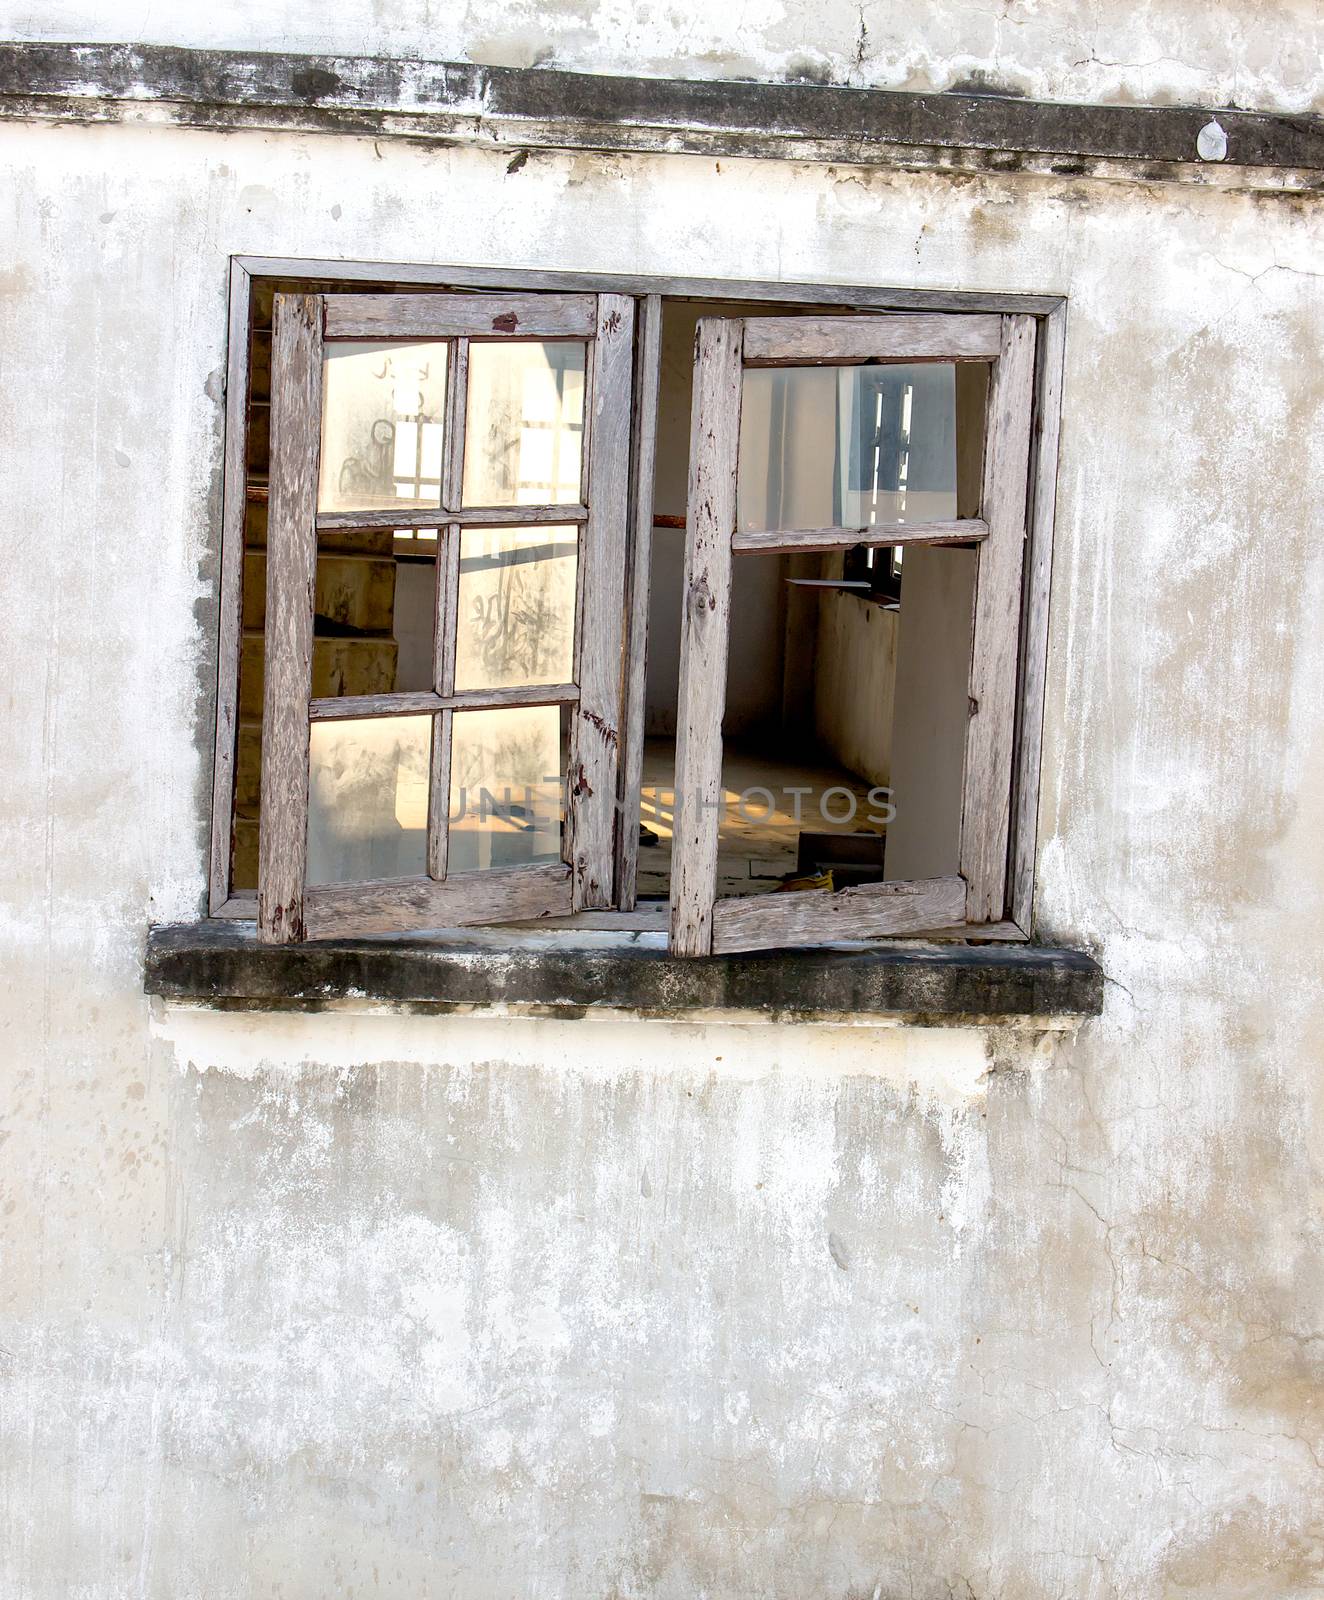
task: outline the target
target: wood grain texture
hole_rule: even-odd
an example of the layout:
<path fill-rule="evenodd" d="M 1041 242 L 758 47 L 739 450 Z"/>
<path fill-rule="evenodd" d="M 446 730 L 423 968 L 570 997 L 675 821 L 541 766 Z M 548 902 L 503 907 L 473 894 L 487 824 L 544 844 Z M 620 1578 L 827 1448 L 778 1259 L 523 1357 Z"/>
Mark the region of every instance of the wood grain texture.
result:
<path fill-rule="evenodd" d="M 590 502 L 590 483 L 592 463 L 592 435 L 595 416 L 595 410 L 591 398 L 595 391 L 595 362 L 598 353 L 596 339 L 588 343 L 585 353 L 584 392 L 589 402 L 582 407 L 580 442 L 580 473 L 579 500 L 587 506 Z"/>
<path fill-rule="evenodd" d="M 433 719 L 430 767 L 427 827 L 427 865 L 429 877 L 435 880 L 443 880 L 447 877 L 449 837 L 449 813 L 451 776 L 453 711 L 446 709 L 437 713 Z"/>
<path fill-rule="evenodd" d="M 575 703 L 579 700 L 579 689 L 573 684 L 510 686 L 454 692 L 445 696 L 426 691 L 407 691 L 312 699 L 309 708 L 310 720 L 317 721 L 375 718 L 449 710 L 489 709 Z"/>
<path fill-rule="evenodd" d="M 988 525 L 981 517 L 886 527 L 872 526 L 857 528 L 838 527 L 796 530 L 773 529 L 737 531 L 731 541 L 735 553 L 808 553 L 848 549 L 860 545 L 879 547 L 913 545 L 960 544 L 983 541 L 988 535 Z"/>
<path fill-rule="evenodd" d="M 434 690 L 444 703 L 453 693 L 457 642 L 460 529 L 451 523 L 440 532 L 434 602 L 433 671 Z M 446 879 L 448 861 L 453 722 L 453 712 L 448 706 L 434 717 L 431 757 L 427 842 L 428 874 L 435 880 Z M 455 396 L 448 398 L 448 409 L 454 410 Z"/>
<path fill-rule="evenodd" d="M 432 712 L 438 712 L 446 706 L 446 701 L 429 691 L 400 691 L 314 698 L 309 702 L 310 721 L 323 721 L 376 718 Z"/>
<path fill-rule="evenodd" d="M 387 528 L 394 529 L 436 528 L 448 520 L 447 512 L 439 505 L 420 508 L 411 506 L 389 507 L 378 509 L 367 508 L 346 512 L 322 512 L 317 515 L 316 526 L 319 533 L 343 530 Z"/>
<path fill-rule="evenodd" d="M 1000 317 L 989 315 L 920 314 L 891 316 L 751 317 L 745 323 L 744 364 L 749 365 L 845 364 L 861 361 L 897 361 L 901 362 L 993 360 L 1000 350 Z"/>
<path fill-rule="evenodd" d="M 272 447 L 268 533 L 259 866 L 258 938 L 268 943 L 288 943 L 304 937 L 303 903 L 308 797 L 309 702 L 311 684 L 316 540 L 315 520 L 319 461 L 322 376 L 321 306 L 316 295 L 276 295 L 272 377 Z"/>
<path fill-rule="evenodd" d="M 779 892 L 720 900 L 712 915 L 712 952 L 716 954 L 845 940 L 914 934 L 960 922 L 966 906 L 966 886 L 962 878 L 956 876 L 905 882 L 869 884 L 836 892 L 821 890 Z"/>
<path fill-rule="evenodd" d="M 537 925 L 550 931 L 558 929 L 612 932 L 623 934 L 666 932 L 669 920 L 669 911 L 665 902 L 650 900 L 636 903 L 633 908 L 613 911 L 573 913 L 565 917 L 538 920 Z M 1012 921 L 970 927 L 959 921 L 939 927 L 924 927 L 895 937 L 921 937 L 927 941 L 942 943 L 1000 943 L 1013 944 L 1027 942 L 1027 934 Z M 960 918 L 964 917 L 964 898 L 960 896 Z M 245 914 L 251 918 L 252 908 Z M 510 926 L 525 926 L 518 922 Z"/>
<path fill-rule="evenodd" d="M 238 890 L 223 902 L 209 911 L 209 917 L 254 921 L 257 914 L 257 891 Z"/>
<path fill-rule="evenodd" d="M 1029 538 L 1025 578 L 1012 823 L 1010 911 L 1013 921 L 1028 934 L 1033 932 L 1034 896 L 1043 722 L 1049 635 L 1049 613 L 1067 313 L 1065 304 L 1039 323 L 1030 489 Z"/>
<path fill-rule="evenodd" d="M 633 301 L 620 295 L 599 296 L 592 365 L 589 495 L 589 516 L 581 536 L 582 604 L 578 655 L 579 701 L 572 727 L 568 833 L 576 910 L 603 909 L 612 905 L 619 742 L 622 716 L 624 603 L 629 505 L 630 403 L 633 372 Z"/>
<path fill-rule="evenodd" d="M 443 503 L 449 506 L 459 506 L 463 497 L 463 471 L 466 433 L 469 360 L 469 342 L 467 338 L 458 338 L 452 346 L 447 375 L 446 407 L 441 495 Z"/>
<path fill-rule="evenodd" d="M 1027 478 L 1034 386 L 1036 330 L 1035 318 L 1019 316 L 1003 318 L 1002 351 L 994 368 L 989 396 L 982 507 L 990 532 L 979 550 L 970 687 L 971 714 L 967 729 L 961 836 L 961 871 L 967 882 L 967 920 L 974 923 L 1002 920 L 1006 909 L 1008 850 L 1027 501 Z"/>
<path fill-rule="evenodd" d="M 632 910 L 573 913 L 563 916 L 539 917 L 526 922 L 493 918 L 492 927 L 537 927 L 553 932 L 560 929 L 592 931 L 621 934 L 627 940 L 640 933 L 662 933 L 668 929 L 669 911 L 665 901 L 638 902 Z M 974 926 L 959 923 L 940 928 L 924 929 L 916 936 L 935 943 L 1006 944 L 1026 943 L 1028 936 L 1017 924 L 1010 921 Z M 256 914 L 256 893 L 239 892 L 224 903 L 213 915 L 229 920 L 254 921 Z"/>
<path fill-rule="evenodd" d="M 521 294 L 439 294 L 330 294 L 325 297 L 325 339 L 497 337 L 528 339 L 577 337 L 592 338 L 595 324 L 595 297 L 591 295 Z"/>
<path fill-rule="evenodd" d="M 642 770 L 644 745 L 649 606 L 651 590 L 652 543 L 657 411 L 660 376 L 662 311 L 661 297 L 653 295 L 643 301 L 637 344 L 633 416 L 631 527 L 632 540 L 629 561 L 625 702 L 619 782 L 620 822 L 617 832 L 616 902 L 623 912 L 634 907 L 636 898 Z"/>
<path fill-rule="evenodd" d="M 458 644 L 459 591 L 461 549 L 461 527 L 450 523 L 444 531 L 439 549 L 437 570 L 436 620 L 434 632 L 434 687 L 440 696 L 453 698 Z"/>
<path fill-rule="evenodd" d="M 975 925 L 968 925 L 962 921 L 946 927 L 923 930 L 923 938 L 937 942 L 958 942 L 974 944 L 995 943 L 1014 944 L 1028 942 L 1028 934 L 1015 923 L 1008 921 Z"/>
<path fill-rule="evenodd" d="M 725 699 L 741 400 L 742 326 L 739 320 L 702 318 L 696 329 L 676 751 L 676 788 L 670 916 L 670 949 L 677 955 L 702 956 L 711 953 L 721 795 L 722 721 Z"/>
<path fill-rule="evenodd" d="M 509 921 L 566 915 L 571 909 L 570 869 L 559 863 L 548 865 L 463 873 L 439 881 L 426 877 L 363 884 L 320 886 L 305 891 L 303 912 L 306 936 L 312 940 L 457 927 L 500 920 Z"/>
<path fill-rule="evenodd" d="M 640 296 L 655 294 L 721 302 L 743 301 L 822 306 L 830 310 L 984 313 L 1019 312 L 1044 316 L 1065 302 L 1060 294 L 1046 295 L 805 282 L 793 280 L 714 279 L 671 274 L 649 275 L 520 268 L 373 262 L 246 255 L 235 258 L 254 277 L 279 280 L 302 277 L 337 283 L 405 283 L 453 290 L 467 288 L 501 292 L 612 293 Z"/>
<path fill-rule="evenodd" d="M 218 631 L 216 723 L 212 793 L 212 824 L 209 861 L 209 914 L 218 916 L 229 899 L 238 719 L 238 680 L 242 623 L 249 350 L 251 327 L 249 274 L 232 258 L 230 273 L 221 556 Z"/>
<path fill-rule="evenodd" d="M 503 527 L 504 526 L 582 524 L 589 519 L 588 505 L 581 503 L 480 507 L 456 507 L 449 515 L 463 526 Z"/>
<path fill-rule="evenodd" d="M 448 698 L 448 704 L 456 710 L 489 709 L 505 707 L 528 707 L 579 703 L 582 698 L 580 687 L 571 683 L 549 685 L 509 686 L 453 692 Z"/>

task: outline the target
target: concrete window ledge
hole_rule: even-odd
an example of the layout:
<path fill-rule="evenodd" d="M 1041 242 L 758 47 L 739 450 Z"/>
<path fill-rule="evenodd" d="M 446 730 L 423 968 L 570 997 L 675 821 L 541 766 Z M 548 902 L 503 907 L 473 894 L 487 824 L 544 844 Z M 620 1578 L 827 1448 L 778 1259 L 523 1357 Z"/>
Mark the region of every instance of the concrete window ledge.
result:
<path fill-rule="evenodd" d="M 486 930 L 403 938 L 332 941 L 289 946 L 259 945 L 249 924 L 208 922 L 152 928 L 147 939 L 145 991 L 168 1000 L 247 1010 L 308 1010 L 362 1004 L 438 1012 L 508 1007 L 570 1018 L 600 1007 L 667 1017 L 736 1012 L 783 1019 L 826 1020 L 887 1017 L 929 1024 L 1022 1020 L 1064 1027 L 1101 1011 L 1104 975 L 1096 962 L 1082 952 L 1033 946 L 904 943 L 853 945 L 697 959 L 670 957 L 662 934 Z"/>

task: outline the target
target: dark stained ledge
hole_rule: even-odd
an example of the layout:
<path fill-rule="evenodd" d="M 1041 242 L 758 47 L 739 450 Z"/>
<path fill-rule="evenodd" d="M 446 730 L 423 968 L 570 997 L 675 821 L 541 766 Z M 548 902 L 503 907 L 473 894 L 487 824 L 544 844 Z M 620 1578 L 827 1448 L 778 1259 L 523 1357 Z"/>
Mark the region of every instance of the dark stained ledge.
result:
<path fill-rule="evenodd" d="M 1099 965 L 1084 953 L 1024 945 L 905 945 L 851 946 L 697 959 L 677 958 L 641 942 L 575 942 L 544 934 L 498 943 L 455 936 L 321 942 L 287 946 L 259 945 L 249 924 L 215 921 L 153 928 L 146 943 L 145 988 L 153 996 L 226 1008 L 314 1010 L 346 1001 L 438 1011 L 489 1006 L 514 1006 L 571 1018 L 602 1007 L 663 1016 L 730 1010 L 786 1018 L 885 1016 L 933 1023 L 987 1019 L 1080 1018 L 1100 1013 L 1104 978 Z"/>
<path fill-rule="evenodd" d="M 911 92 L 789 82 L 662 79 L 420 60 L 191 49 L 163 45 L 0 42 L 0 116 L 80 122 L 154 120 L 210 129 L 253 128 L 481 144 L 511 149 L 564 149 L 767 157 L 847 164 L 1046 172 L 1076 177 L 1123 171 L 1144 180 L 1208 182 L 1220 165 L 1248 174 L 1301 174 L 1296 186 L 1313 189 L 1324 166 L 1324 120 L 1320 116 L 1223 108 L 1046 102 L 990 92 Z"/>

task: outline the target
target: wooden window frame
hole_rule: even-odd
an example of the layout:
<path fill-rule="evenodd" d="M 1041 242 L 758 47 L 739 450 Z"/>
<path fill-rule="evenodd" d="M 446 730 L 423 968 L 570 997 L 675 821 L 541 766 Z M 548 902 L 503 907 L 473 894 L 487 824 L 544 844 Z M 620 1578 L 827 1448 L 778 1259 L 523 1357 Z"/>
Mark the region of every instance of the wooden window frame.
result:
<path fill-rule="evenodd" d="M 1001 923 L 1006 912 L 1024 551 L 1034 391 L 1036 321 L 1025 314 L 917 314 L 897 316 L 700 318 L 696 330 L 675 779 L 676 803 L 670 898 L 670 948 L 678 956 L 703 956 L 861 938 L 896 937 L 950 926 Z M 874 883 L 838 891 L 810 889 L 723 898 L 717 896 L 725 691 L 735 556 L 773 552 L 798 555 L 861 545 L 975 544 L 977 566 L 957 875 Z M 736 519 L 741 407 L 745 372 L 760 368 L 965 361 L 990 364 L 979 517 L 904 526 L 742 530 Z"/>
<path fill-rule="evenodd" d="M 257 924 L 264 943 L 391 932 L 606 908 L 613 891 L 623 620 L 616 574 L 624 572 L 628 441 L 633 351 L 633 301 L 618 295 L 441 296 L 280 293 L 275 296 L 272 365 L 272 446 L 267 554 L 266 631 Z M 331 341 L 450 340 L 440 504 L 424 511 L 319 512 L 318 505 L 324 342 Z M 438 526 L 433 690 L 320 700 L 312 698 L 313 594 L 319 533 L 360 526 Z M 426 877 L 312 886 L 306 884 L 310 724 L 316 720 L 432 715 Z M 579 524 L 574 683 L 457 693 L 453 683 L 462 529 L 513 523 L 532 525 Z M 583 344 L 586 362 L 580 504 L 465 507 L 462 484 L 469 351 L 479 337 L 486 343 L 558 340 Z M 452 874 L 447 859 L 452 721 L 456 709 L 568 705 L 571 721 L 564 862 Z"/>
<path fill-rule="evenodd" d="M 388 301 L 411 289 L 488 295 L 545 292 L 627 295 L 636 306 L 635 413 L 629 424 L 630 479 L 624 628 L 626 643 L 623 719 L 619 731 L 618 796 L 624 817 L 637 817 L 642 754 L 652 501 L 653 434 L 663 298 L 823 308 L 825 312 L 940 312 L 1026 315 L 1037 323 L 1028 543 L 1024 560 L 1007 914 L 1001 921 L 934 931 L 973 940 L 1023 940 L 1033 934 L 1036 842 L 1060 414 L 1068 305 L 1063 295 L 891 288 L 887 286 L 729 280 L 235 255 L 229 269 L 229 316 L 217 643 L 217 687 L 207 911 L 215 918 L 253 920 L 257 893 L 230 888 L 236 766 L 249 403 L 249 363 L 255 291 L 265 287 L 316 284 L 336 293 L 392 288 Z M 615 909 L 577 911 L 554 922 L 631 933 L 668 926 L 666 904 L 636 906 L 637 826 L 615 830 Z"/>

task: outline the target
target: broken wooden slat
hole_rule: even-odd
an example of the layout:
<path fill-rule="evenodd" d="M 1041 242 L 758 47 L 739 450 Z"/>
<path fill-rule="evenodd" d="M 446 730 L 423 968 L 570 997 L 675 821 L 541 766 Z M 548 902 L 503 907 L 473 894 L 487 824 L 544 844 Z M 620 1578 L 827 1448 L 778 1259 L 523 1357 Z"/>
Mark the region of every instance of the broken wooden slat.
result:
<path fill-rule="evenodd" d="M 447 928 L 494 921 L 507 921 L 566 915 L 571 909 L 570 871 L 561 863 L 462 873 L 439 881 L 426 877 L 358 884 L 318 886 L 305 891 L 303 915 L 307 938 L 320 939 L 394 933 L 426 928 Z"/>
<path fill-rule="evenodd" d="M 741 395 L 742 324 L 735 320 L 702 318 L 696 331 L 676 756 L 676 792 L 671 890 L 670 943 L 673 954 L 705 956 L 711 951 L 721 795 L 721 725 L 725 698 Z"/>
<path fill-rule="evenodd" d="M 1002 350 L 994 368 L 989 398 L 982 509 L 990 534 L 979 549 L 961 829 L 961 871 L 968 884 L 967 920 L 975 923 L 1002 919 L 1006 908 L 1008 845 L 1029 454 L 1035 359 L 1035 319 L 1021 316 L 1003 318 Z"/>
<path fill-rule="evenodd" d="M 640 806 L 645 727 L 645 699 L 651 571 L 657 409 L 660 375 L 662 312 L 661 296 L 649 295 L 643 302 L 635 376 L 633 455 L 632 548 L 630 553 L 625 703 L 620 774 L 621 818 L 617 833 L 616 903 L 626 912 L 634 906 L 636 897 Z"/>
<path fill-rule="evenodd" d="M 259 876 L 258 937 L 266 943 L 292 942 L 304 937 L 303 903 L 308 795 L 309 702 L 312 669 L 313 601 L 316 561 L 315 513 L 319 469 L 322 357 L 320 304 L 316 296 L 277 294 L 275 301 L 272 389 L 273 431 L 268 535 Z"/>
<path fill-rule="evenodd" d="M 633 370 L 633 301 L 620 295 L 599 296 L 592 366 L 588 520 L 581 535 L 582 613 L 578 657 L 579 702 L 573 723 L 568 833 L 576 910 L 602 909 L 612 905 L 619 735 L 623 688 L 623 594 L 627 549 L 631 386 Z"/>
<path fill-rule="evenodd" d="M 966 886 L 962 877 L 868 884 L 836 892 L 825 889 L 782 892 L 720 900 L 712 912 L 712 951 L 718 954 L 812 943 L 919 933 L 961 922 L 965 912 Z"/>
<path fill-rule="evenodd" d="M 594 336 L 596 296 L 590 295 L 420 293 L 416 294 L 332 294 L 325 296 L 325 339 L 340 339 L 492 337 L 531 339 L 576 337 L 586 339 Z"/>
<path fill-rule="evenodd" d="M 807 553 L 848 549 L 860 545 L 876 547 L 913 545 L 956 544 L 980 541 L 988 537 L 988 525 L 981 517 L 898 525 L 892 527 L 870 526 L 855 528 L 839 527 L 797 530 L 772 529 L 736 531 L 731 546 L 735 552 Z"/>
<path fill-rule="evenodd" d="M 809 364 L 840 365 L 863 361 L 923 362 L 929 361 L 994 360 L 1000 352 L 1000 317 L 993 315 L 969 316 L 919 313 L 895 316 L 833 317 L 753 317 L 745 320 L 744 362 L 748 366 Z"/>

